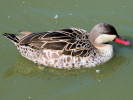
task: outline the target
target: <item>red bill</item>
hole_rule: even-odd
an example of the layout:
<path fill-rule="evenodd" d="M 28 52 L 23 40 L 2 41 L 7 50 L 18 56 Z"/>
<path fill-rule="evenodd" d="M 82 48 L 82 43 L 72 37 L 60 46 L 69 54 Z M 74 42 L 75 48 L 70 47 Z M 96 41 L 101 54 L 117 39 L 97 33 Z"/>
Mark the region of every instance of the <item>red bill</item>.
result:
<path fill-rule="evenodd" d="M 127 40 L 117 37 L 116 37 L 114 41 L 119 43 L 122 44 L 126 45 L 130 45 L 130 42 Z"/>

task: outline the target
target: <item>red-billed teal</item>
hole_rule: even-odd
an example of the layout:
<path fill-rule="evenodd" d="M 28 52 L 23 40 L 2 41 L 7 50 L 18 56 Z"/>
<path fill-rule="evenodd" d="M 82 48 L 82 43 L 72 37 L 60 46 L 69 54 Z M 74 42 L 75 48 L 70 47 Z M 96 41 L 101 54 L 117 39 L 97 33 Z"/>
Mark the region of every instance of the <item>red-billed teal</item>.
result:
<path fill-rule="evenodd" d="M 63 68 L 68 69 L 75 68 L 88 67 L 92 67 L 100 64 L 109 60 L 113 55 L 113 46 L 108 42 L 114 41 L 125 45 L 129 45 L 131 43 L 130 42 L 126 40 L 121 38 L 117 33 L 115 28 L 111 25 L 109 24 L 101 23 L 94 26 L 94 27 L 90 33 L 89 33 L 85 30 L 77 28 L 68 28 L 52 31 L 45 32 L 39 33 L 33 33 L 25 31 L 21 31 L 20 33 L 24 34 L 22 35 L 18 35 L 6 33 L 4 34 L 3 35 L 15 43 L 15 44 L 22 55 L 23 56 L 37 64 L 42 65 L 53 67 L 56 68 Z"/>

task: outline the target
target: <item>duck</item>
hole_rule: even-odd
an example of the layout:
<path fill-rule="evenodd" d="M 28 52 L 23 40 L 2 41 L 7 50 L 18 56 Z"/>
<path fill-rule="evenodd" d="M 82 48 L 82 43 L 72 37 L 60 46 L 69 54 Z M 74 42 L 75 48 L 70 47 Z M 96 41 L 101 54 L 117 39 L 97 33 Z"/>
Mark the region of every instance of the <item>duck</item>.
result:
<path fill-rule="evenodd" d="M 102 23 L 95 25 L 90 32 L 87 32 L 86 30 L 78 28 L 73 27 L 71 28 L 65 28 L 57 30 L 50 31 L 38 33 L 34 33 L 26 31 L 19 31 L 22 35 L 13 34 L 9 33 L 4 33 L 3 35 L 14 43 L 21 54 L 21 55 L 29 60 L 30 60 L 37 64 L 51 67 L 56 68 L 65 69 L 80 68 L 84 67 L 85 68 L 90 68 L 101 64 L 105 62 L 106 62 L 112 58 L 114 54 L 113 50 L 113 46 L 109 43 L 112 41 L 117 42 L 124 45 L 129 45 L 130 43 L 128 40 L 121 38 L 118 34 L 116 30 L 112 25 L 105 23 Z"/>

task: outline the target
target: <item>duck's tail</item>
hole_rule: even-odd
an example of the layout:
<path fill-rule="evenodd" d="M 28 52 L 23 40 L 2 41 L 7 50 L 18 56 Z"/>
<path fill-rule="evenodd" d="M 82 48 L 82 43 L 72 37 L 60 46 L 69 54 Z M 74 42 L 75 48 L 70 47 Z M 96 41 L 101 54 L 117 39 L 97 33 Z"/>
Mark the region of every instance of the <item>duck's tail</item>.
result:
<path fill-rule="evenodd" d="M 20 40 L 26 36 L 32 33 L 33 32 L 23 31 L 19 31 L 22 35 L 13 34 L 9 33 L 4 33 L 3 36 L 4 36 L 10 40 L 14 43 L 17 44 L 15 43 L 19 43 Z"/>
<path fill-rule="evenodd" d="M 15 43 L 18 43 L 19 41 L 19 39 L 16 34 L 4 33 L 3 36 L 4 36 L 10 40 Z"/>

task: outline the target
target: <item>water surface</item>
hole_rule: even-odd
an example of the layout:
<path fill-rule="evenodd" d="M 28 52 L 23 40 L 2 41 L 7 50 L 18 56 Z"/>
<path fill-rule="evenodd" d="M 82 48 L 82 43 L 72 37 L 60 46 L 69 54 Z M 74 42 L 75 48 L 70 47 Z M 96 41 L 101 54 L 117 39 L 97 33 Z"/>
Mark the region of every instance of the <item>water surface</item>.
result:
<path fill-rule="evenodd" d="M 133 80 L 132 75 L 133 77 L 133 60 L 132 62 L 133 54 L 132 52 L 133 48 L 132 41 L 133 37 L 132 32 L 133 34 L 133 15 L 132 11 L 133 7 L 133 0 L 99 0 L 101 1 L 93 0 L 1 0 L 0 5 L 0 47 L 1 45 L 0 52 L 0 100 L 66 100 L 70 99 L 71 100 L 132 100 L 133 96 L 133 85 L 132 87 Z M 119 34 L 123 37 L 131 41 L 131 46 L 124 46 L 120 44 L 113 43 L 115 50 L 115 56 L 109 61 L 101 65 L 94 68 L 88 69 L 84 69 L 63 70 L 46 67 L 37 65 L 26 59 L 22 57 L 14 45 L 8 40 L 1 35 L 1 34 L 6 32 L 9 33 L 21 34 L 17 32 L 20 30 L 25 30 L 33 32 L 40 32 L 57 29 L 73 27 L 82 28 L 88 31 L 96 24 L 103 22 L 108 23 L 115 26 Z"/>

